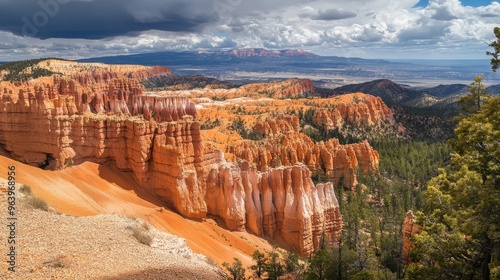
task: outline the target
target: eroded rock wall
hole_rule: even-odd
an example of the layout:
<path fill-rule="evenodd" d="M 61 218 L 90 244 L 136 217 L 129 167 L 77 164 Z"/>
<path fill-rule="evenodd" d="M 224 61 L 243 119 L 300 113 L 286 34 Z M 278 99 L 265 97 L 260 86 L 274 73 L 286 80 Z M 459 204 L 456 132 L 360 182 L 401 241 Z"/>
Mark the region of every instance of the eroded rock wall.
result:
<path fill-rule="evenodd" d="M 209 213 L 222 217 L 230 230 L 242 230 L 246 228 L 258 235 L 263 235 L 283 240 L 289 245 L 290 249 L 306 256 L 319 247 L 319 243 L 323 232 L 329 241 L 338 240 L 342 226 L 342 219 L 332 183 L 314 185 L 310 177 L 310 172 L 306 165 L 301 164 L 271 168 L 264 172 L 260 172 L 243 160 L 238 164 L 222 164 L 216 169 L 212 170 L 207 179 L 206 201 Z"/>
<path fill-rule="evenodd" d="M 333 108 L 322 108 L 317 110 L 314 118 L 316 123 L 320 126 L 324 126 L 328 131 L 336 128 L 342 128 L 345 124 L 349 124 L 357 126 L 376 126 L 385 123 L 394 124 L 393 112 L 382 100 L 380 97 L 363 94 L 358 94 L 349 102 L 336 104 Z"/>
<path fill-rule="evenodd" d="M 108 69 L 90 72 L 73 73 L 73 64 L 68 66 L 52 62 L 51 67 L 62 69 L 68 68 L 71 75 L 61 75 L 20 83 L 0 82 L 0 145 L 19 161 L 50 169 L 60 169 L 87 161 L 112 164 L 123 170 L 131 172 L 139 185 L 153 193 L 178 212 L 188 218 L 203 218 L 210 214 L 221 217 L 230 230 L 250 230 L 256 234 L 282 239 L 289 248 L 306 256 L 317 248 L 323 231 L 330 240 L 338 239 L 342 226 L 342 221 L 332 184 L 313 184 L 310 167 L 319 168 L 327 161 L 335 161 L 337 143 L 324 144 L 320 148 L 304 139 L 295 141 L 293 137 L 278 150 L 269 149 L 271 156 L 265 158 L 266 149 L 250 151 L 248 157 L 235 162 L 227 162 L 222 152 L 203 142 L 200 133 L 200 123 L 195 119 L 197 113 L 194 104 L 185 98 L 177 97 L 158 97 L 144 94 L 136 76 L 166 74 L 166 69 L 150 69 L 139 67 L 138 74 L 128 68 L 122 72 L 114 72 Z M 274 133 L 278 138 L 285 131 L 298 131 L 297 119 L 285 118 L 275 123 L 263 124 L 262 129 L 268 134 Z M 354 168 L 353 162 L 357 149 L 338 148 L 352 161 L 345 165 Z M 279 158 L 282 164 L 272 164 L 273 158 Z M 285 122 L 290 123 L 288 128 L 282 129 Z"/>
<path fill-rule="evenodd" d="M 341 184 L 353 190 L 358 183 L 356 174 L 359 168 L 366 175 L 372 172 L 377 172 L 380 159 L 378 152 L 373 149 L 367 141 L 355 144 L 341 145 L 337 139 L 331 139 L 325 142 L 314 143 L 309 137 L 299 132 L 299 119 L 295 116 L 281 116 L 274 119 L 258 121 L 254 130 L 266 136 L 262 141 L 246 141 L 234 146 L 229 149 L 237 158 L 245 160 L 255 165 L 258 171 L 264 172 L 271 168 L 282 166 L 291 166 L 301 163 L 305 164 L 313 173 L 330 180 L 336 185 Z"/>
<path fill-rule="evenodd" d="M 289 79 L 289 80 L 273 82 L 265 83 L 257 83 L 245 85 L 238 89 L 241 95 L 245 95 L 258 93 L 260 94 L 279 99 L 284 98 L 296 98 L 305 97 L 315 92 L 314 87 L 311 80 L 307 79 Z"/>

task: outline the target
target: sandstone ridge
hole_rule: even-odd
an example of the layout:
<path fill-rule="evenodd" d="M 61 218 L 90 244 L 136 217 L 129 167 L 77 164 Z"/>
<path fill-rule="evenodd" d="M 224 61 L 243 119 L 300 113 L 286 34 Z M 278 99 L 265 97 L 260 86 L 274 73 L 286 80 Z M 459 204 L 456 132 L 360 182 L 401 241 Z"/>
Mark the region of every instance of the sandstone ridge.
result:
<path fill-rule="evenodd" d="M 360 94 L 354 94 L 351 102 L 338 104 L 332 108 L 324 109 L 318 109 L 314 117 L 317 124 L 326 128 L 324 129 L 331 130 L 336 128 L 340 128 L 345 124 L 349 124 L 369 126 L 378 126 L 386 122 L 389 124 L 394 124 L 393 112 L 385 104 L 380 97 L 375 97 L 370 95 Z"/>
<path fill-rule="evenodd" d="M 371 172 L 377 172 L 380 159 L 378 154 L 367 141 L 355 144 L 341 145 L 337 139 L 331 139 L 325 142 L 314 143 L 309 137 L 299 132 L 299 119 L 295 116 L 280 116 L 275 118 L 257 122 L 253 130 L 265 135 L 264 141 L 246 141 L 234 146 L 230 150 L 237 158 L 242 159 L 254 164 L 258 170 L 265 171 L 269 168 L 273 168 L 281 166 L 292 166 L 299 163 L 304 163 L 315 176 L 327 179 L 337 185 L 341 184 L 349 188 L 355 188 L 357 181 L 356 175 L 358 168 L 367 175 Z"/>

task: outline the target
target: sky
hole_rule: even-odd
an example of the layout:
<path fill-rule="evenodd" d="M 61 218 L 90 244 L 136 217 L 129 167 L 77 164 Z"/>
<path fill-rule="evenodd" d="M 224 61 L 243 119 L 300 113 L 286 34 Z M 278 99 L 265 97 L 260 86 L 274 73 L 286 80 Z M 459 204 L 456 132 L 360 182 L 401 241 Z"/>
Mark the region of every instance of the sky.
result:
<path fill-rule="evenodd" d="M 301 49 L 318 54 L 351 57 L 397 59 L 489 59 L 485 54 L 490 48 L 486 45 L 494 40 L 493 28 L 500 25 L 500 1 L 464 0 L 289 0 L 0 0 L 0 61 L 8 61 L 44 57 L 60 57 L 70 59 L 149 52 L 249 48 L 286 49 Z"/>

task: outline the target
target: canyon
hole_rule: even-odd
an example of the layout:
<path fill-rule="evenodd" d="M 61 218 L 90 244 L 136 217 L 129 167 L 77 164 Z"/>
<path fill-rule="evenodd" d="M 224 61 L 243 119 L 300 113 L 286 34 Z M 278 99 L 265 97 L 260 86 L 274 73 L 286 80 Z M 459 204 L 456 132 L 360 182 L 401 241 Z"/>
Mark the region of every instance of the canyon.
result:
<path fill-rule="evenodd" d="M 348 124 L 366 127 L 391 126 L 395 124 L 392 112 L 379 97 L 356 93 L 322 99 L 309 97 L 315 93 L 310 80 L 294 79 L 278 82 L 252 84 L 232 89 L 209 86 L 200 89 L 167 91 L 146 91 L 141 81 L 152 77 L 173 74 L 167 67 L 150 67 L 134 65 L 108 65 L 97 63 L 80 63 L 50 59 L 40 62 L 35 66 L 57 73 L 52 75 L 23 82 L 0 81 L 0 145 L 10 157 L 20 162 L 50 170 L 61 170 L 89 162 L 113 166 L 131 175 L 136 184 L 159 199 L 165 206 L 186 218 L 198 220 L 214 216 L 230 231 L 248 232 L 276 241 L 286 249 L 308 256 L 320 246 L 321 237 L 331 242 L 339 239 L 342 227 L 342 219 L 334 187 L 356 188 L 358 169 L 365 174 L 378 171 L 379 155 L 367 141 L 343 145 L 337 139 L 315 142 L 305 134 L 303 120 L 294 114 L 314 108 L 313 124 L 328 130 L 343 129 Z M 258 139 L 246 139 L 240 132 L 250 133 Z M 329 180 L 316 182 L 312 179 L 315 175 Z M 201 127 L 208 123 L 214 123 L 209 129 Z"/>

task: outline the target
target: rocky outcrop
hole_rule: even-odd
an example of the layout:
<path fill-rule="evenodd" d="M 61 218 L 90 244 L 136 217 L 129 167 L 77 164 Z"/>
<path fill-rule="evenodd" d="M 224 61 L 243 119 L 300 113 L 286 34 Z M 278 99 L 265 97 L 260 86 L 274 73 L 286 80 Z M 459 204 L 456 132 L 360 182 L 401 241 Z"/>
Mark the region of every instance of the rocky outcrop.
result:
<path fill-rule="evenodd" d="M 378 126 L 384 123 L 391 124 L 395 123 L 392 110 L 388 108 L 381 98 L 370 95 L 362 94 L 349 94 L 353 98 L 348 102 L 338 103 L 332 108 L 327 109 L 323 108 L 316 110 L 314 117 L 314 121 L 318 126 L 322 126 L 327 130 L 331 130 L 337 128 L 342 128 L 346 124 L 350 124 L 356 126 Z M 343 96 L 344 100 L 349 98 L 347 96 Z"/>
<path fill-rule="evenodd" d="M 272 97 L 277 99 L 288 98 L 295 98 L 306 97 L 314 93 L 314 87 L 311 80 L 307 79 L 290 79 L 288 80 L 275 82 L 263 83 L 257 83 L 245 85 L 239 88 L 238 91 L 243 96 L 249 96 L 254 94 L 258 94 L 267 96 Z"/>
<path fill-rule="evenodd" d="M 229 229 L 234 230 L 241 230 L 246 228 L 257 234 L 285 240 L 291 249 L 303 255 L 307 255 L 319 247 L 321 237 L 323 232 L 329 241 L 338 240 L 342 226 L 342 222 L 336 197 L 331 183 L 319 184 L 315 186 L 310 178 L 310 172 L 306 166 L 302 164 L 284 167 L 272 168 L 264 172 L 259 172 L 245 161 L 241 161 L 238 165 L 230 164 L 220 164 L 218 170 L 212 170 L 208 176 L 206 198 L 209 213 L 215 214 L 223 218 Z"/>
<path fill-rule="evenodd" d="M 412 263 L 411 262 L 410 253 L 414 246 L 410 239 L 411 238 L 422 231 L 422 228 L 418 225 L 416 223 L 416 217 L 413 213 L 412 210 L 409 210 L 406 215 L 405 219 L 404 220 L 404 226 L 402 231 L 403 245 L 403 259 L 406 264 Z"/>
<path fill-rule="evenodd" d="M 337 239 L 341 233 L 342 222 L 332 184 L 313 184 L 309 164 L 294 158 L 302 158 L 300 152 L 280 155 L 285 164 L 275 165 L 263 161 L 258 168 L 255 160 L 240 160 L 236 162 L 227 162 L 222 152 L 203 142 L 200 133 L 200 123 L 196 120 L 197 112 L 193 103 L 183 97 L 165 97 L 145 94 L 136 76 L 153 75 L 166 72 L 157 68 L 139 68 L 140 75 L 126 67 L 116 72 L 107 69 L 73 70 L 77 65 L 52 62 L 50 67 L 70 73 L 21 83 L 0 82 L 0 143 L 16 160 L 50 169 L 60 169 L 87 161 L 112 164 L 125 171 L 131 172 L 138 184 L 158 197 L 167 205 L 187 218 L 203 218 L 209 215 L 220 216 L 230 230 L 247 230 L 284 241 L 287 246 L 305 256 L 317 248 L 323 232 L 331 241 Z M 282 135 L 286 130 L 298 130 L 298 120 L 284 118 L 275 123 L 264 123 L 261 129 L 266 134 Z M 285 130 L 282 125 L 286 121 L 292 123 Z M 291 142 L 283 147 L 294 148 Z"/>
<path fill-rule="evenodd" d="M 336 185 L 341 184 L 353 190 L 357 184 L 357 179 L 356 175 L 358 168 L 365 174 L 372 172 L 377 172 L 380 158 L 378 152 L 373 149 L 367 141 L 355 144 L 341 145 L 337 139 L 331 139 L 325 142 L 314 143 L 309 137 L 299 132 L 299 119 L 295 116 L 281 116 L 265 121 L 259 120 L 255 126 L 254 131 L 260 133 L 266 137 L 263 141 L 246 141 L 232 147 L 228 150 L 237 157 L 255 165 L 258 171 L 264 172 L 270 168 L 275 168 L 281 166 L 291 166 L 301 163 L 305 164 L 315 176 L 331 180 Z"/>
<path fill-rule="evenodd" d="M 282 134 L 286 134 L 295 132 L 299 132 L 300 128 L 300 123 L 299 119 L 295 116 L 287 115 L 282 114 L 275 118 L 270 119 L 268 118 L 264 119 L 260 117 L 256 122 L 253 128 L 253 132 L 259 134 L 264 137 L 271 137 L 276 136 Z"/>

